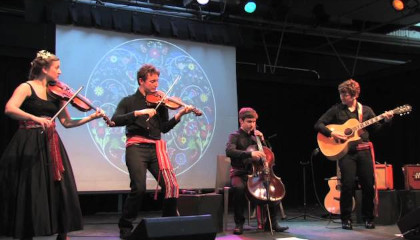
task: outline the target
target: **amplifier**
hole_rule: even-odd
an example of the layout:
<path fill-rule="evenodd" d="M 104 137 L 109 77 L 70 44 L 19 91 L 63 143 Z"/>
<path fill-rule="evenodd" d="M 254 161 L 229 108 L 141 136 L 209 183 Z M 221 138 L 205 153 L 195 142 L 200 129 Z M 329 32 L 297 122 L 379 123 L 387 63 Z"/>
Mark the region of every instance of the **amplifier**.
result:
<path fill-rule="evenodd" d="M 404 174 L 405 180 L 405 189 L 408 190 L 414 189 L 415 190 L 420 190 L 420 164 L 415 164 L 417 165 L 403 165 L 402 169 Z"/>
<path fill-rule="evenodd" d="M 379 190 L 393 190 L 394 188 L 393 175 L 393 169 L 391 164 L 385 164 L 376 164 L 375 166 L 376 182 L 378 191 Z"/>

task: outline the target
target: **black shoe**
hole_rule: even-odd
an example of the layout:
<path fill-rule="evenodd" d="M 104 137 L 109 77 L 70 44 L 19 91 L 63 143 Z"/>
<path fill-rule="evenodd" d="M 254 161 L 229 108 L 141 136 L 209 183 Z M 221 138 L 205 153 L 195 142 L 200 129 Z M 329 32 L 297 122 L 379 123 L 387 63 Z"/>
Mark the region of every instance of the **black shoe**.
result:
<path fill-rule="evenodd" d="M 273 223 L 272 228 L 275 232 L 283 232 L 289 229 L 289 227 L 288 226 L 282 227 L 278 222 L 274 222 L 276 223 Z M 264 231 L 270 231 L 270 224 L 267 222 L 264 229 L 266 230 Z"/>
<path fill-rule="evenodd" d="M 352 230 L 353 229 L 351 220 L 342 220 L 342 229 L 348 230 Z"/>
<path fill-rule="evenodd" d="M 368 220 L 366 221 L 365 222 L 365 228 L 368 229 L 374 229 L 375 228 L 375 224 L 374 224 L 373 220 Z"/>
<path fill-rule="evenodd" d="M 238 235 L 244 234 L 243 233 L 243 225 L 236 225 L 235 230 L 234 228 L 233 234 Z"/>
<path fill-rule="evenodd" d="M 289 227 L 287 226 L 283 227 L 278 224 L 276 224 L 273 226 L 273 230 L 277 232 L 283 232 L 289 229 Z"/>
<path fill-rule="evenodd" d="M 57 236 L 56 240 L 67 240 L 67 233 L 59 233 Z"/>
<path fill-rule="evenodd" d="M 128 239 L 131 235 L 131 229 L 129 228 L 120 228 L 120 239 Z"/>

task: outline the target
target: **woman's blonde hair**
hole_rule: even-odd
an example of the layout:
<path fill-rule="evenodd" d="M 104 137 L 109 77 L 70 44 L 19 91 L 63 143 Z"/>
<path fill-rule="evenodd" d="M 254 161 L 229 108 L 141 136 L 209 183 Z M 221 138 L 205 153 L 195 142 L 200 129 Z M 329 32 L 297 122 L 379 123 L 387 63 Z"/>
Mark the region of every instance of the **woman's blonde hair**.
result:
<path fill-rule="evenodd" d="M 43 68 L 47 68 L 48 69 L 51 65 L 53 61 L 59 61 L 59 58 L 55 55 L 45 50 L 40 50 L 35 58 L 31 63 L 31 68 L 29 74 L 29 81 L 38 77 L 42 74 L 42 70 Z"/>

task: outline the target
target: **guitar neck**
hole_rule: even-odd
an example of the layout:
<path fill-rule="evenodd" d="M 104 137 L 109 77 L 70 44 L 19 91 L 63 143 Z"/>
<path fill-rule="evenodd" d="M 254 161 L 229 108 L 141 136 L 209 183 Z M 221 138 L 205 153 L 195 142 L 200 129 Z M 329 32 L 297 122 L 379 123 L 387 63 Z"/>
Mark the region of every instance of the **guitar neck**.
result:
<path fill-rule="evenodd" d="M 354 126 L 354 130 L 359 130 L 371 125 L 383 119 L 384 119 L 385 115 L 385 113 L 382 114 L 375 117 L 365 121 L 361 123 L 355 127 Z"/>

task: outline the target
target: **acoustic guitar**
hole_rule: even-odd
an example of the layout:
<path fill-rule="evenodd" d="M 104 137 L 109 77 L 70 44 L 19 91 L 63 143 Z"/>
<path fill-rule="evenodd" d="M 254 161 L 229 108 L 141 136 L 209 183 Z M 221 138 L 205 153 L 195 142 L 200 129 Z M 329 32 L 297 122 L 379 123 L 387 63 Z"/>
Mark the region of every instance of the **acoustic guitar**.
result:
<path fill-rule="evenodd" d="M 347 140 L 337 140 L 332 137 L 327 137 L 321 133 L 317 133 L 317 139 L 318 145 L 322 153 L 330 160 L 337 160 L 343 157 L 348 151 L 348 143 L 351 142 L 356 141 L 360 139 L 359 135 L 361 130 L 366 127 L 381 120 L 385 118 L 385 113 L 382 114 L 361 123 L 356 119 L 350 119 L 343 124 L 332 124 L 325 126 L 332 131 L 338 131 L 347 136 Z M 393 113 L 401 115 L 409 113 L 413 108 L 407 104 L 396 108 L 389 111 Z"/>
<path fill-rule="evenodd" d="M 341 185 L 341 173 L 340 169 L 338 165 L 338 160 L 337 162 L 337 176 L 331 177 L 328 181 L 328 183 L 330 190 L 325 197 L 324 201 L 324 205 L 328 212 L 339 215 L 341 213 L 340 208 Z M 354 212 L 355 206 L 355 199 L 353 196 L 352 201 L 353 199 L 352 209 Z"/>

